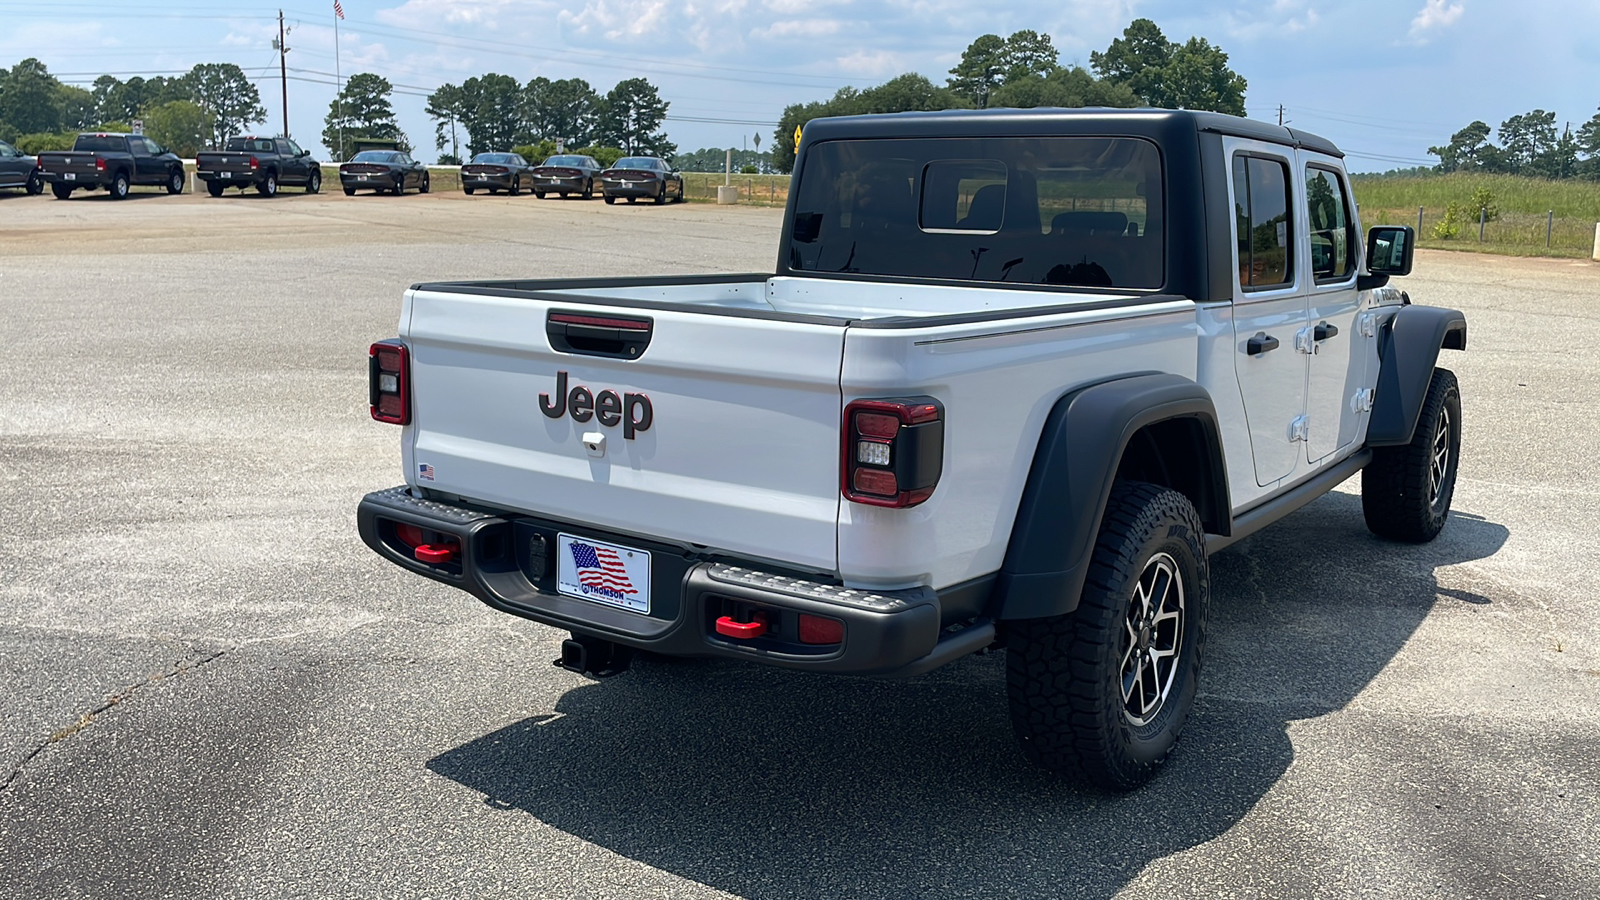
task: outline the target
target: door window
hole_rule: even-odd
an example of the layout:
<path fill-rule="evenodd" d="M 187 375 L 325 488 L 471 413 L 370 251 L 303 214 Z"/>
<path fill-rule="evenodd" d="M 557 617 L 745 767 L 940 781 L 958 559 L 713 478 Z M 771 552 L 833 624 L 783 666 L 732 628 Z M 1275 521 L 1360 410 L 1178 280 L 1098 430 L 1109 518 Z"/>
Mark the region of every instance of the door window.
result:
<path fill-rule="evenodd" d="M 1310 238 L 1312 272 L 1318 283 L 1341 282 L 1348 279 L 1355 270 L 1353 223 L 1349 210 L 1349 201 L 1343 183 L 1336 172 L 1330 169 L 1315 166 L 1307 168 L 1308 227 Z"/>
<path fill-rule="evenodd" d="M 144 139 L 135 137 L 128 140 L 128 147 L 131 154 L 135 157 L 147 157 L 151 155 L 149 147 Z"/>
<path fill-rule="evenodd" d="M 1288 164 L 1281 160 L 1242 155 L 1235 156 L 1233 171 L 1238 248 L 1238 267 L 1241 287 L 1247 290 L 1280 288 L 1290 285 L 1294 281 L 1292 248 L 1294 244 L 1293 224 L 1290 209 L 1290 177 Z"/>

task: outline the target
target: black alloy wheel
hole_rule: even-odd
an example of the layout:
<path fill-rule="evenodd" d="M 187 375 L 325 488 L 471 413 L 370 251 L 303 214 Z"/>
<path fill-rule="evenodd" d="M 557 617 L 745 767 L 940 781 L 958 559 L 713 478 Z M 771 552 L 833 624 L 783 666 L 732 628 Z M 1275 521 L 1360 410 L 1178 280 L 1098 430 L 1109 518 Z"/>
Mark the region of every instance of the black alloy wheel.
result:
<path fill-rule="evenodd" d="M 1435 368 L 1411 442 L 1405 446 L 1373 448 L 1373 458 L 1362 471 L 1361 492 L 1364 517 L 1369 530 L 1381 538 L 1408 543 L 1426 543 L 1436 538 L 1448 520 L 1460 459 L 1461 429 L 1461 402 L 1458 381 L 1451 370 Z"/>

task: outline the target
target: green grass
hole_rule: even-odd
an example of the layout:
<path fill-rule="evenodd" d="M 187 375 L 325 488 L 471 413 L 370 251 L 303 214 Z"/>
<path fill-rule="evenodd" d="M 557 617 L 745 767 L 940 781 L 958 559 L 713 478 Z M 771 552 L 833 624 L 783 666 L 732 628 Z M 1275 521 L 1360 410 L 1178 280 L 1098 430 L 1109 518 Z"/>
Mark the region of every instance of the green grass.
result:
<path fill-rule="evenodd" d="M 1600 183 L 1584 181 L 1557 181 L 1505 175 L 1456 174 L 1444 176 L 1395 178 L 1355 176 L 1353 182 L 1363 224 L 1417 224 L 1419 207 L 1423 208 L 1419 247 L 1494 253 L 1510 255 L 1589 258 L 1593 248 L 1596 222 L 1600 222 Z M 1475 192 L 1486 189 L 1491 193 L 1500 215 L 1483 226 L 1483 241 L 1479 240 L 1478 209 L 1471 204 Z M 1442 239 L 1434 233 L 1451 202 L 1461 206 L 1460 231 L 1454 239 Z M 1547 228 L 1552 210 L 1555 217 L 1547 248 Z"/>

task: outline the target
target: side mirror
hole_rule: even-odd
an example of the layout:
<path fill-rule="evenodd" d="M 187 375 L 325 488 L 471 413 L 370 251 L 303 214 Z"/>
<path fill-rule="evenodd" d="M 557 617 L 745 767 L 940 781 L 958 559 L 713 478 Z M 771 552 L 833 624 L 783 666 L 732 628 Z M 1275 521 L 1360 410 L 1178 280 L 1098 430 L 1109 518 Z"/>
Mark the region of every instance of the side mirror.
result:
<path fill-rule="evenodd" d="M 1394 276 L 1406 276 L 1412 272 L 1415 243 L 1415 230 L 1409 226 L 1376 226 L 1369 230 L 1367 250 L 1368 269 L 1373 275 Z"/>
<path fill-rule="evenodd" d="M 310 155 L 310 151 L 306 149 L 301 149 L 298 155 L 301 157 L 305 157 Z"/>

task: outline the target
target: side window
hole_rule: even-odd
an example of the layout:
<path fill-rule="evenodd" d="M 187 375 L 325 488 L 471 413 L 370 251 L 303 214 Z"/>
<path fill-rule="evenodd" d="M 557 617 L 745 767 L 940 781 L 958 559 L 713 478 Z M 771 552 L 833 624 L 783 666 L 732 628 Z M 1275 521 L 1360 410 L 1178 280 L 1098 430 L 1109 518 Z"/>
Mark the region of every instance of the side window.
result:
<path fill-rule="evenodd" d="M 0 158 L 9 158 L 19 155 L 10 145 L 0 141 Z"/>
<path fill-rule="evenodd" d="M 1272 288 L 1285 286 L 1293 282 L 1292 248 L 1294 244 L 1293 222 L 1290 212 L 1290 177 L 1288 164 L 1280 160 L 1242 155 L 1235 156 L 1233 170 L 1238 241 L 1238 259 L 1240 283 L 1243 288 Z"/>
<path fill-rule="evenodd" d="M 149 138 L 145 138 L 144 141 L 148 151 L 151 155 L 160 155 L 166 152 L 161 146 Z"/>
<path fill-rule="evenodd" d="M 1310 237 L 1312 273 L 1318 282 L 1342 282 L 1354 272 L 1352 218 L 1349 213 L 1349 202 L 1342 182 L 1335 171 L 1314 166 L 1307 169 L 1308 228 Z"/>
<path fill-rule="evenodd" d="M 150 151 L 145 139 L 137 137 L 132 137 L 128 139 L 128 145 L 130 153 L 136 157 L 146 157 L 151 155 Z"/>

